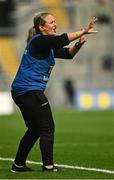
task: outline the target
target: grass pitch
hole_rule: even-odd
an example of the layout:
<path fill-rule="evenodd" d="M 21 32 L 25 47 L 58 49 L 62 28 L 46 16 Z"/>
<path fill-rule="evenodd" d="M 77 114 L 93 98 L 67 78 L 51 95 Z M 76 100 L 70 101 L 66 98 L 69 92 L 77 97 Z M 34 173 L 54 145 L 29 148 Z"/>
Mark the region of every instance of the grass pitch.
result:
<path fill-rule="evenodd" d="M 24 173 L 13 173 L 9 171 L 13 162 L 5 160 L 0 160 L 0 179 L 114 179 L 114 174 L 104 172 L 92 171 L 91 168 L 93 168 L 109 170 L 112 172 L 114 172 L 114 111 L 110 111 L 78 112 L 74 110 L 68 110 L 66 111 L 54 111 L 53 114 L 55 122 L 56 128 L 55 134 L 54 157 L 54 162 L 61 165 L 78 166 L 79 169 L 72 169 L 63 167 L 59 173 L 53 173 L 45 172 L 47 173 L 41 171 L 41 165 L 34 164 L 27 164 L 35 171 Z M 20 113 L 18 113 L 8 116 L 0 116 L 0 158 L 14 158 L 17 150 L 18 144 L 26 129 Z M 37 162 L 41 162 L 41 156 L 37 142 L 29 155 L 28 160 Z M 80 167 L 90 168 L 89 170 L 85 169 L 81 170 Z"/>

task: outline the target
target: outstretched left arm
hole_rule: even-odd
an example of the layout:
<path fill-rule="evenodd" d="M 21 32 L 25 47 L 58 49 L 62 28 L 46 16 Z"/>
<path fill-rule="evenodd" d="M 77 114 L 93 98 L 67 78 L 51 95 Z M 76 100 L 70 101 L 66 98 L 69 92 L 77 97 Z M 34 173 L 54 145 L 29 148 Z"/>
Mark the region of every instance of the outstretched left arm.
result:
<path fill-rule="evenodd" d="M 76 42 L 74 46 L 66 47 L 58 49 L 54 49 L 54 57 L 57 58 L 68 59 L 72 59 L 75 55 L 76 54 L 77 54 L 80 49 L 85 42 L 86 42 L 84 34 L 83 36 L 81 36 L 78 42 Z"/>

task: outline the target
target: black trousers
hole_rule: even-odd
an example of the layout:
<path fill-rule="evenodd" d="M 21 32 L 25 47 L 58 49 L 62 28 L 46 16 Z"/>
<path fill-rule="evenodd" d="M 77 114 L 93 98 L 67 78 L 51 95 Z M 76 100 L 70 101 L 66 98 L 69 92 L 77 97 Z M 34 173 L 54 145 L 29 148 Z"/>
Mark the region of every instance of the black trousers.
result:
<path fill-rule="evenodd" d="M 24 121 L 28 129 L 27 130 L 21 140 L 19 145 L 17 153 L 15 159 L 15 163 L 18 165 L 24 165 L 26 162 L 27 157 L 31 149 L 39 137 L 40 139 L 40 147 L 42 158 L 43 165 L 52 165 L 53 163 L 53 154 L 54 134 L 54 123 L 50 106 L 48 100 L 42 91 L 37 90 L 33 90 L 28 92 L 23 95 L 22 95 L 15 97 L 12 94 L 13 99 L 16 104 L 20 109 L 21 112 L 24 119 Z"/>

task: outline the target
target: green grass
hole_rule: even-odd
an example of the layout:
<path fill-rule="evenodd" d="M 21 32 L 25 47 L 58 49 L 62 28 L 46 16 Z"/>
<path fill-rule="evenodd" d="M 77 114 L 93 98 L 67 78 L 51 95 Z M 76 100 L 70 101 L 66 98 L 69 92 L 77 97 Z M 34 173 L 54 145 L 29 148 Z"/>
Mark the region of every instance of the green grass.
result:
<path fill-rule="evenodd" d="M 72 110 L 68 110 L 66 111 L 54 111 L 53 114 L 55 122 L 56 127 L 55 136 L 54 157 L 55 163 L 60 164 L 75 166 L 80 166 L 92 168 L 106 169 L 110 170 L 114 170 L 114 111 L 109 111 L 79 112 Z M 70 169 L 62 168 L 61 172 L 57 173 L 45 173 L 41 171 L 41 165 L 29 164 L 28 166 L 34 170 L 33 172 L 25 173 L 14 173 L 10 172 L 10 167 L 11 169 L 12 162 L 8 161 L 0 161 L 0 179 L 114 179 L 114 174 L 82 170 Z M 0 116 L 0 157 L 4 157 L 14 158 L 17 150 L 18 144 L 20 139 L 23 135 L 26 129 L 23 121 L 21 115 L 19 113 L 8 116 Z M 40 152 L 38 146 L 37 142 L 28 157 L 29 160 L 41 162 L 41 157 Z"/>

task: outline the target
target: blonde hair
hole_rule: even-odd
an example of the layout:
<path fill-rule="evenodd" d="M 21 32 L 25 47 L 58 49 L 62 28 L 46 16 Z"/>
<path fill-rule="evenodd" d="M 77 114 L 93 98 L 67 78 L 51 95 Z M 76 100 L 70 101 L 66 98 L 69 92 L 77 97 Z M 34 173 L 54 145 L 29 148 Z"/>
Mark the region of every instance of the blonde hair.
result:
<path fill-rule="evenodd" d="M 47 15 L 51 15 L 51 13 L 45 12 L 41 12 L 43 13 L 39 13 L 34 16 L 33 21 L 33 27 L 30 28 L 28 32 L 27 41 L 28 42 L 32 37 L 33 36 L 38 33 L 41 33 L 39 28 L 41 25 L 44 26 L 46 21 L 45 22 L 45 18 Z"/>

